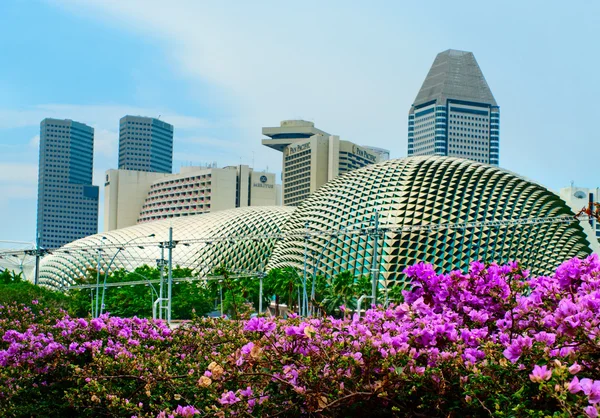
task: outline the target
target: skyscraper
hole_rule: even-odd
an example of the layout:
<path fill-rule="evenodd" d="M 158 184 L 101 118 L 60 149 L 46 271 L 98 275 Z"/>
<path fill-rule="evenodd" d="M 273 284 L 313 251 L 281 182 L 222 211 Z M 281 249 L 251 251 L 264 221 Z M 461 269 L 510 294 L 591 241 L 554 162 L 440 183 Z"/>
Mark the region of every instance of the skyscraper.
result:
<path fill-rule="evenodd" d="M 499 165 L 499 108 L 476 60 L 473 53 L 451 49 L 438 54 L 409 112 L 408 141 L 408 156 L 435 155 L 459 157 L 493 165 Z"/>
<path fill-rule="evenodd" d="M 40 144 L 38 185 L 37 234 L 39 246 L 46 249 L 57 248 L 77 239 L 97 233 L 98 219 L 98 201 L 99 187 L 92 184 L 94 129 L 84 124 L 70 120 L 44 119 L 40 126 Z"/>
<path fill-rule="evenodd" d="M 172 173 L 173 147 L 173 135 L 174 129 L 172 125 L 155 118 L 128 115 L 120 119 L 119 148 L 119 169 L 134 170 L 163 173 Z"/>
<path fill-rule="evenodd" d="M 279 127 L 265 127 L 262 131 L 263 135 L 270 137 L 262 139 L 262 144 L 283 153 L 282 173 L 282 184 L 283 204 L 294 206 L 299 204 L 314 191 L 330 180 L 342 174 L 367 165 L 389 159 L 389 151 L 384 149 L 357 145 L 349 141 L 340 140 L 339 136 L 334 136 L 314 127 L 314 123 L 301 120 L 282 121 Z"/>

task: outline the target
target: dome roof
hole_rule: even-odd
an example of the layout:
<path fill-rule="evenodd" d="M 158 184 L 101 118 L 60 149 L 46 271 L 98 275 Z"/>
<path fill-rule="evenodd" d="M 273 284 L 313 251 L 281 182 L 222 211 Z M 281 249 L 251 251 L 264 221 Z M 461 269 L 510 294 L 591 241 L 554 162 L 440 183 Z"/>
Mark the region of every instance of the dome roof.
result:
<path fill-rule="evenodd" d="M 276 245 L 267 268 L 283 267 L 289 265 L 303 269 L 306 248 L 308 272 L 329 276 L 348 269 L 358 274 L 369 274 L 372 267 L 374 237 L 372 232 L 375 210 L 379 212 L 380 227 L 386 230 L 378 239 L 378 261 L 381 280 L 385 283 L 403 279 L 402 270 L 407 266 L 421 261 L 433 264 L 440 271 L 467 268 L 469 262 L 476 260 L 503 262 L 517 259 L 534 274 L 548 274 L 563 261 L 576 256 L 582 257 L 592 253 L 583 228 L 574 220 L 572 211 L 557 195 L 541 186 L 505 170 L 464 159 L 444 157 L 410 157 L 374 164 L 342 175 L 329 182 L 306 199 L 291 216 L 284 229 L 285 238 Z M 496 226 L 438 227 L 440 225 L 551 217 L 566 216 L 567 222 L 529 223 L 521 226 L 513 223 Z M 430 226 L 426 228 L 409 230 L 409 226 Z M 320 232 L 344 230 L 348 233 L 318 233 Z M 310 238 L 305 240 L 307 223 Z"/>
<path fill-rule="evenodd" d="M 276 206 L 238 208 L 211 213 L 145 223 L 92 236 L 77 240 L 55 251 L 50 255 L 43 258 L 40 267 L 40 285 L 63 288 L 74 283 L 75 279 L 85 277 L 89 270 L 96 270 L 98 259 L 98 250 L 101 249 L 101 272 L 105 270 L 114 256 L 114 262 L 110 266 L 111 271 L 123 268 L 130 271 L 144 264 L 152 266 L 161 258 L 160 242 L 168 241 L 169 227 L 173 226 L 173 240 L 182 242 L 173 249 L 173 266 L 189 267 L 196 272 L 207 274 L 223 263 L 231 270 L 257 271 L 264 269 L 277 237 L 272 235 L 265 239 L 248 240 L 247 236 L 255 236 L 263 234 L 278 234 L 295 208 Z"/>

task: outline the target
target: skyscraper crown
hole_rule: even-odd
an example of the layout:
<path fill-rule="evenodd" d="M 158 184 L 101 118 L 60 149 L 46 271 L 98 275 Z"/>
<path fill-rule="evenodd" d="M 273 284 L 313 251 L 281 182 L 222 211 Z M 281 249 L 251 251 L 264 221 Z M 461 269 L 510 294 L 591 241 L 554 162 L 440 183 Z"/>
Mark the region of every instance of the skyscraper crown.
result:
<path fill-rule="evenodd" d="M 437 55 L 421 88 L 413 104 L 417 105 L 434 100 L 444 103 L 447 98 L 451 99 L 487 103 L 497 107 L 496 101 L 472 52 L 461 51 L 449 49 Z"/>

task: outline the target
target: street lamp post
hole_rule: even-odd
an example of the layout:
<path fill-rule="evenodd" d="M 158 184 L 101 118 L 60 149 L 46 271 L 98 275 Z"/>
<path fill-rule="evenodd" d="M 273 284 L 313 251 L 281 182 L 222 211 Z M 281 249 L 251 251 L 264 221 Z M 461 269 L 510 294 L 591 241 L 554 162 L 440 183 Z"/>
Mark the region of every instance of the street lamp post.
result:
<path fill-rule="evenodd" d="M 157 260 L 157 266 L 160 270 L 160 283 L 159 290 L 160 294 L 157 300 L 159 305 L 158 309 L 159 309 L 158 315 L 159 319 L 163 319 L 163 312 L 164 308 L 163 301 L 165 301 L 164 294 L 164 269 L 166 261 L 164 257 L 164 253 L 165 245 L 161 242 L 159 246 L 161 250 L 161 258 Z"/>
<path fill-rule="evenodd" d="M 372 285 L 372 296 L 373 304 L 376 305 L 377 303 L 377 291 L 379 271 L 377 256 L 378 250 L 379 221 L 378 212 L 379 211 L 375 210 L 374 219 L 374 236 L 373 253 L 371 265 Z"/>
<path fill-rule="evenodd" d="M 168 293 L 167 300 L 167 323 L 171 325 L 172 309 L 172 286 L 173 282 L 172 271 L 172 251 L 174 247 L 175 249 L 176 244 L 173 240 L 173 229 L 171 226 L 169 229 L 169 240 L 167 244 L 168 252 L 168 276 L 167 295 Z"/>
<path fill-rule="evenodd" d="M 332 233 L 329 239 L 326 244 L 321 251 L 318 258 L 313 270 L 313 276 L 311 290 L 311 301 L 313 301 L 315 297 L 315 290 L 316 292 L 315 286 L 316 278 L 318 269 L 321 263 L 323 255 L 328 248 L 333 239 L 338 237 L 338 233 Z M 344 235 L 345 227 L 340 227 L 340 234 Z"/>
<path fill-rule="evenodd" d="M 224 310 L 223 309 L 223 299 L 222 284 L 222 280 L 219 280 L 220 292 L 220 303 L 221 317 L 223 317 Z"/>
<path fill-rule="evenodd" d="M 98 249 L 97 260 L 97 274 L 96 291 L 95 306 L 96 307 L 92 306 L 92 317 L 96 317 L 98 316 L 99 306 L 98 307 L 99 299 L 99 291 L 100 277 L 101 259 L 102 245 L 103 241 L 107 238 L 104 235 L 101 239 L 100 246 Z"/>
<path fill-rule="evenodd" d="M 133 271 L 129 274 L 134 274 L 139 276 L 146 280 L 151 289 L 156 296 L 156 297 L 158 301 L 159 297 L 158 293 L 150 281 L 147 277 L 135 271 Z M 155 302 L 153 302 L 151 307 L 152 309 L 153 315 L 153 319 L 157 319 L 156 306 Z"/>
<path fill-rule="evenodd" d="M 106 268 L 104 279 L 102 294 L 101 302 L 100 311 L 98 316 L 103 314 L 105 305 L 104 305 L 106 289 L 106 285 L 109 271 L 113 263 L 117 256 L 121 251 L 126 249 L 127 245 L 136 240 L 142 238 L 146 238 L 155 237 L 155 233 L 145 237 L 135 237 L 126 242 L 123 247 L 119 247 L 115 254 L 113 256 Z"/>
<path fill-rule="evenodd" d="M 263 306 L 263 279 L 265 276 L 264 270 L 259 273 L 259 310 L 258 315 L 262 314 Z"/>
<path fill-rule="evenodd" d="M 302 286 L 303 284 L 303 291 L 301 315 L 303 316 L 307 316 L 307 306 L 308 301 L 306 285 L 307 277 L 307 259 L 308 241 L 310 237 L 308 231 L 309 226 L 309 222 L 306 222 L 305 225 L 306 234 L 305 235 L 304 258 L 304 264 L 303 281 Z"/>

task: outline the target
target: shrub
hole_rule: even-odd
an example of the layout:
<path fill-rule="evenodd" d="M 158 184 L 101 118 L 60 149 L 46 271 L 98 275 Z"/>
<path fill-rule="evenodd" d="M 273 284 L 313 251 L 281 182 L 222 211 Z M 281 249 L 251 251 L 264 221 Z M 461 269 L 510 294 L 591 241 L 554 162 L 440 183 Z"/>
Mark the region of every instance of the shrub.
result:
<path fill-rule="evenodd" d="M 403 292 L 403 303 L 386 308 L 378 307 L 368 310 L 362 318 L 323 318 L 278 320 L 260 317 L 242 321 L 197 318 L 187 326 L 171 330 L 158 320 L 116 318 L 108 315 L 92 320 L 32 313 L 27 307 L 7 306 L 0 311 L 0 414 L 13 416 L 100 415 L 127 416 L 222 416 L 241 415 L 264 416 L 487 416 L 597 416 L 600 397 L 600 261 L 596 255 L 583 260 L 573 259 L 559 267 L 553 277 L 529 278 L 516 262 L 504 266 L 473 263 L 467 273 L 436 274 L 431 265 L 419 264 L 405 269 L 413 288 Z"/>

